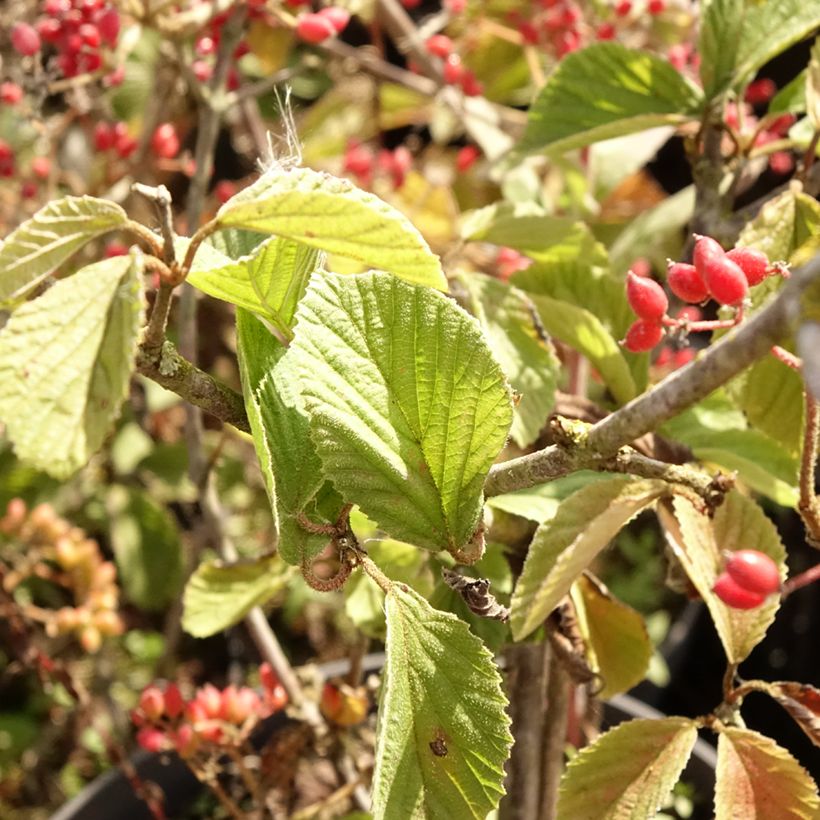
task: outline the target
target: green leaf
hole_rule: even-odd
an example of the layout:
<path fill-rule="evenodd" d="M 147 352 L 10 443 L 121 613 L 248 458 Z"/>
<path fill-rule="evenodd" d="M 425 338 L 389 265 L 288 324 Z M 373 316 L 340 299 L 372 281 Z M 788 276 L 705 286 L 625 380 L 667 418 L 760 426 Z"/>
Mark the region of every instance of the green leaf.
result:
<path fill-rule="evenodd" d="M 328 541 L 327 537 L 312 536 L 296 522 L 296 517 L 301 513 L 310 518 L 316 515 L 315 500 L 324 482 L 320 461 L 310 437 L 309 424 L 298 389 L 297 378 L 291 353 L 281 346 L 266 327 L 249 312 L 239 309 L 237 313 L 237 345 L 241 379 L 253 438 L 278 530 L 278 549 L 284 560 L 291 564 L 299 564 L 318 553 Z"/>
<path fill-rule="evenodd" d="M 196 638 L 204 638 L 226 629 L 237 623 L 254 607 L 263 604 L 286 586 L 291 576 L 286 565 L 276 556 L 267 556 L 260 559 L 227 564 L 217 561 L 202 562 L 189 579 L 184 589 L 182 625 L 185 631 Z"/>
<path fill-rule="evenodd" d="M 427 556 L 412 545 L 390 539 L 367 539 L 367 551 L 369 556 L 391 581 L 405 583 L 427 598 L 433 590 L 434 583 Z M 362 569 L 355 571 L 344 586 L 345 612 L 357 628 L 373 639 L 384 642 L 386 633 L 385 596 L 382 590 Z"/>
<path fill-rule="evenodd" d="M 408 820 L 449 820 L 459 818 L 482 820 L 495 808 L 504 792 L 504 767 L 512 742 L 501 678 L 490 651 L 452 614 L 434 610 L 421 596 L 403 585 L 394 584 L 386 597 L 387 634 L 386 658 L 378 720 L 373 795 L 373 819 L 404 818 Z"/>
<path fill-rule="evenodd" d="M 446 297 L 426 288 L 410 285 L 382 272 L 354 276 L 314 276 L 297 315 L 296 337 L 289 354 L 294 355 L 313 436 L 325 473 L 345 499 L 357 503 L 363 512 L 393 537 L 430 550 L 447 549 L 455 553 L 468 545 L 480 524 L 483 482 L 490 466 L 504 444 L 513 417 L 509 388 L 481 333 L 477 322 Z"/>
<path fill-rule="evenodd" d="M 737 51 L 737 62 L 734 74 L 734 86 L 740 86 L 750 81 L 760 67 L 795 43 L 807 37 L 820 26 L 820 2 L 816 0 L 766 0 L 762 2 L 747 2 Z"/>
<path fill-rule="evenodd" d="M 554 405 L 560 363 L 549 340 L 537 324 L 535 308 L 524 292 L 496 279 L 479 274 L 463 275 L 460 280 L 470 294 L 472 311 L 483 328 L 493 352 L 500 363 L 512 387 L 520 397 L 514 411 L 511 436 L 522 449 L 535 441 L 543 428 Z"/>
<path fill-rule="evenodd" d="M 599 141 L 661 125 L 681 123 L 695 115 L 701 102 L 701 92 L 664 59 L 645 50 L 630 49 L 615 43 L 597 43 L 569 55 L 561 61 L 531 107 L 527 127 L 518 150 L 527 152 L 544 151 L 558 153 Z"/>
<path fill-rule="evenodd" d="M 686 765 L 697 738 L 697 729 L 693 721 L 685 718 L 671 717 L 657 720 L 636 719 L 623 723 L 607 732 L 585 748 L 569 764 L 561 782 L 556 817 L 574 820 L 646 820 L 655 816 L 668 796 Z"/>
<path fill-rule="evenodd" d="M 291 326 L 298 301 L 303 294 L 310 276 L 320 264 L 320 252 L 303 244 L 278 237 L 271 237 L 237 260 L 224 259 L 214 265 L 216 250 L 202 243 L 186 281 L 205 293 L 274 320 L 279 328 L 283 330 Z M 200 252 L 207 247 L 205 255 Z"/>
<path fill-rule="evenodd" d="M 605 585 L 589 573 L 584 573 L 572 586 L 572 599 L 575 604 L 579 628 L 586 642 L 587 658 L 592 669 L 603 677 L 604 687 L 597 695 L 602 699 L 608 699 L 616 694 L 627 691 L 644 679 L 654 650 L 643 618 L 636 610 L 613 597 Z"/>
<path fill-rule="evenodd" d="M 817 787 L 811 777 L 787 750 L 780 747 L 771 739 L 754 731 L 731 727 L 721 728 L 718 740 L 718 755 L 716 777 L 715 820 L 816 820 L 820 812 Z"/>
<path fill-rule="evenodd" d="M 126 212 L 115 203 L 87 196 L 79 197 L 70 196 L 51 202 L 23 223 L 0 244 L 0 303 L 10 302 L 21 298 L 90 240 L 102 234 L 122 227 L 128 222 Z"/>
<path fill-rule="evenodd" d="M 637 481 L 627 476 L 620 476 L 584 487 L 563 501 L 554 517 L 539 526 L 531 543 L 524 566 L 513 595 L 510 621 L 514 639 L 521 640 L 538 628 L 566 594 L 581 573 L 631 519 L 667 492 L 667 485 L 661 481 Z"/>
<path fill-rule="evenodd" d="M 250 186 L 225 203 L 216 215 L 219 227 L 234 227 L 274 234 L 331 253 L 357 260 L 368 266 L 389 271 L 411 282 L 446 290 L 447 284 L 438 258 L 431 251 L 419 232 L 403 214 L 374 195 L 361 190 L 348 181 L 306 168 L 287 168 L 275 165 Z"/>
<path fill-rule="evenodd" d="M 701 59 L 700 66 L 700 75 L 706 97 L 711 98 L 730 85 L 733 74 L 740 42 L 740 34 L 746 6 L 745 0 L 709 0 L 701 6 L 701 18 L 698 51 Z"/>
<path fill-rule="evenodd" d="M 729 661 L 735 664 L 742 662 L 762 639 L 774 619 L 780 603 L 780 594 L 769 596 L 764 604 L 752 610 L 739 610 L 727 606 L 712 592 L 712 588 L 724 565 L 723 553 L 744 549 L 757 550 L 770 556 L 780 567 L 781 575 L 785 579 L 785 550 L 773 524 L 755 502 L 735 490 L 728 494 L 712 519 L 695 507 L 688 498 L 677 496 L 672 501 L 673 516 L 665 506 L 660 509 L 661 521 L 666 531 L 669 546 L 708 607 Z"/>
<path fill-rule="evenodd" d="M 541 322 L 548 333 L 586 356 L 596 368 L 619 404 L 624 404 L 637 395 L 637 386 L 624 354 L 617 342 L 595 315 L 587 310 L 564 301 L 537 294 L 529 294 L 538 311 Z"/>
<path fill-rule="evenodd" d="M 664 435 L 683 443 L 691 448 L 694 456 L 700 460 L 713 463 L 728 471 L 736 471 L 746 484 L 784 506 L 794 506 L 798 498 L 797 480 L 799 465 L 797 458 L 787 452 L 782 445 L 761 432 L 748 429 L 745 417 L 728 399 L 725 392 L 717 391 L 708 398 L 663 425 L 661 429 Z"/>
<path fill-rule="evenodd" d="M 767 113 L 774 115 L 786 113 L 798 113 L 806 110 L 806 89 L 807 69 L 806 68 L 785 86 L 781 88 L 769 104 Z"/>
<path fill-rule="evenodd" d="M 60 280 L 41 296 L 18 307 L 0 333 L 0 419 L 6 426 L 6 434 L 13 443 L 18 457 L 60 479 L 66 478 L 86 463 L 107 437 L 128 389 L 142 316 L 142 256 L 111 258 L 83 268 L 68 279 Z"/>
<path fill-rule="evenodd" d="M 539 524 L 554 516 L 561 501 L 573 493 L 591 483 L 615 476 L 611 473 L 582 470 L 544 484 L 488 498 L 486 504 L 493 508 L 534 521 Z"/>
<path fill-rule="evenodd" d="M 183 559 L 179 533 L 175 523 L 166 509 L 156 504 L 146 491 L 117 485 L 110 489 L 106 499 L 106 510 L 110 520 L 110 535 L 120 580 L 127 598 L 142 609 L 150 611 L 162 610 L 178 597 L 183 581 Z"/>

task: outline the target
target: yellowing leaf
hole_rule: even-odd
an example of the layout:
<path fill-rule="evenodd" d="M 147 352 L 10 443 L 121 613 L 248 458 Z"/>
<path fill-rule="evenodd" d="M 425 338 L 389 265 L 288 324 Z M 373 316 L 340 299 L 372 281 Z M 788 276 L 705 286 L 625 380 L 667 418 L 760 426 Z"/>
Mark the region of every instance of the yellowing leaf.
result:
<path fill-rule="evenodd" d="M 789 753 L 769 738 L 749 730 L 728 727 L 721 730 L 718 740 L 717 778 L 715 800 L 715 820 L 816 820 L 820 813 L 820 802 L 815 784 L 810 776 Z"/>
<path fill-rule="evenodd" d="M 734 490 L 728 494 L 712 520 L 687 498 L 678 495 L 672 502 L 673 515 L 665 506 L 660 509 L 661 522 L 666 530 L 669 545 L 708 607 L 730 663 L 741 663 L 763 638 L 779 607 L 779 595 L 771 595 L 761 607 L 750 610 L 741 610 L 728 607 L 711 590 L 724 564 L 721 552 L 751 549 L 765 553 L 776 561 L 785 578 L 785 550 L 774 526 L 755 502 Z"/>
<path fill-rule="evenodd" d="M 556 817 L 568 820 L 647 820 L 654 817 L 680 776 L 697 739 L 697 729 L 692 721 L 686 718 L 672 717 L 658 720 L 630 720 L 609 731 L 579 753 L 569 764 L 561 783 Z"/>
<path fill-rule="evenodd" d="M 652 480 L 640 481 L 625 476 L 597 482 L 582 489 L 562 501 L 555 516 L 542 524 L 535 533 L 512 599 L 510 623 L 514 637 L 520 641 L 539 627 L 566 594 L 579 575 L 633 517 L 652 504 L 667 491 L 666 482 Z"/>

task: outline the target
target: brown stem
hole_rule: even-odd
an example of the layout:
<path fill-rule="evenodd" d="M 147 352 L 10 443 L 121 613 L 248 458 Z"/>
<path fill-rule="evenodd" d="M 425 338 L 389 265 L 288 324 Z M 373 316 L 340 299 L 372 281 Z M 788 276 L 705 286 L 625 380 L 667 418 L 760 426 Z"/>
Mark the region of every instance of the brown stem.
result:
<path fill-rule="evenodd" d="M 820 499 L 815 492 L 815 477 L 818 447 L 820 436 L 820 406 L 809 391 L 805 390 L 804 394 L 805 404 L 805 428 L 799 480 L 800 494 L 798 509 L 806 529 L 808 544 L 820 549 Z"/>
<path fill-rule="evenodd" d="M 165 281 L 161 281 L 156 294 L 148 324 L 143 337 L 142 346 L 147 353 L 158 353 L 165 339 L 165 335 L 172 299 L 173 287 Z"/>
<path fill-rule="evenodd" d="M 541 797 L 541 782 L 538 774 L 541 770 L 542 739 L 544 732 L 548 647 L 543 642 L 515 644 L 506 649 L 506 675 L 512 723 L 511 730 L 515 739 L 507 769 L 507 794 L 500 808 L 502 820 L 527 820 L 538 817 Z"/>
<path fill-rule="evenodd" d="M 817 581 L 820 580 L 820 563 L 819 563 L 788 580 L 783 586 L 781 600 L 797 590 Z"/>
<path fill-rule="evenodd" d="M 541 809 L 537 816 L 543 820 L 559 820 L 556 813 L 559 787 L 564 767 L 564 751 L 570 703 L 571 681 L 567 671 L 554 654 L 550 657 L 547 693 L 547 707 L 541 759 L 542 784 L 541 799 Z"/>
<path fill-rule="evenodd" d="M 163 244 L 155 233 L 140 223 L 132 220 L 128 220 L 124 227 L 124 229 L 135 235 L 149 246 L 153 254 L 158 257 L 163 256 Z"/>

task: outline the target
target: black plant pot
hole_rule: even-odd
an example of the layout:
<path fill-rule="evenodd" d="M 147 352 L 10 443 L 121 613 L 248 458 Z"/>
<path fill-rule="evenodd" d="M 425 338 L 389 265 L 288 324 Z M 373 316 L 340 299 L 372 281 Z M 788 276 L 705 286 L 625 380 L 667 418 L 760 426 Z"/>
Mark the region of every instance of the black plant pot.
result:
<path fill-rule="evenodd" d="M 152 816 L 145 804 L 137 795 L 121 770 L 112 769 L 94 781 L 52 816 L 50 820 L 152 820 Z M 131 761 L 140 779 L 157 784 L 164 791 L 166 815 L 172 820 L 186 810 L 201 793 L 204 788 L 190 771 L 184 761 L 175 754 L 159 754 L 142 751 L 135 754 Z M 705 740 L 698 739 L 682 779 L 693 784 L 698 795 L 710 798 L 715 782 L 716 752 Z M 604 727 L 608 728 L 633 718 L 660 719 L 664 714 L 628 695 L 619 695 L 604 704 Z M 258 735 L 259 745 L 288 720 L 280 712 L 265 721 Z M 349 663 L 343 660 L 322 665 L 319 670 L 321 679 L 333 678 L 345 674 Z M 363 668 L 368 673 L 377 672 L 384 664 L 384 654 L 370 654 L 364 659 Z M 704 809 L 703 813 L 696 811 L 693 820 L 712 815 Z"/>

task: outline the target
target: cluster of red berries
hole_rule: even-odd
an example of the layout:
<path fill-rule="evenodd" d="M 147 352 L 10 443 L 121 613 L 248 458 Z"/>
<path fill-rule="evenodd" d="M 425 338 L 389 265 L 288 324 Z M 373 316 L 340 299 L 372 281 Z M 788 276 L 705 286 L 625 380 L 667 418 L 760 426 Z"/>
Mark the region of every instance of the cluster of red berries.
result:
<path fill-rule="evenodd" d="M 759 551 L 753 550 L 740 550 L 728 554 L 724 570 L 717 579 L 713 587 L 714 594 L 729 607 L 744 610 L 753 609 L 763 604 L 768 596 L 779 591 L 781 587 L 780 573 L 777 565 L 771 557 Z"/>
<path fill-rule="evenodd" d="M 104 66 L 104 49 L 115 49 L 119 35 L 121 22 L 119 12 L 115 6 L 103 0 L 43 0 L 42 14 L 33 26 L 24 22 L 17 22 L 11 29 L 11 39 L 14 49 L 23 56 L 35 56 L 40 52 L 43 42 L 52 45 L 57 51 L 54 63 L 59 73 L 68 78 L 97 71 Z"/>
<path fill-rule="evenodd" d="M 454 50 L 454 44 L 450 37 L 443 34 L 435 34 L 428 38 L 425 43 L 426 50 L 430 55 L 443 61 L 442 74 L 444 81 L 449 85 L 458 86 L 466 96 L 478 96 L 482 94 L 484 89 L 483 85 L 472 70 L 463 65 L 461 58 Z"/>
<path fill-rule="evenodd" d="M 536 7 L 525 17 L 518 11 L 509 12 L 507 19 L 518 31 L 524 43 L 547 50 L 559 59 L 579 49 L 593 40 L 606 41 L 615 39 L 620 29 L 628 25 L 637 7 L 631 0 L 619 0 L 609 9 L 602 5 L 598 10 L 604 14 L 596 24 L 585 19 L 583 9 L 573 0 L 540 0 Z M 651 18 L 661 14 L 666 8 L 666 0 L 649 0 L 645 8 Z"/>
<path fill-rule="evenodd" d="M 298 15 L 296 27 L 296 33 L 299 38 L 306 43 L 315 44 L 321 43 L 341 33 L 347 26 L 350 20 L 350 13 L 344 9 L 333 6 L 321 8 L 317 13 L 309 12 Z"/>
<path fill-rule="evenodd" d="M 75 606 L 65 606 L 54 611 L 37 609 L 37 617 L 44 621 L 47 634 L 53 637 L 73 633 L 87 652 L 96 652 L 100 647 L 104 637 L 122 634 L 124 626 L 118 612 L 119 590 L 116 584 L 116 569 L 113 563 L 103 560 L 97 542 L 87 537 L 86 533 L 59 516 L 49 504 L 41 504 L 29 511 L 23 499 L 15 498 L 9 502 L 5 515 L 0 521 L 0 531 L 26 550 L 20 550 L 13 570 L 6 574 L 4 584 L 8 591 L 34 575 L 51 581 L 71 592 Z"/>
<path fill-rule="evenodd" d="M 198 688 L 193 698 L 186 701 L 175 683 L 170 683 L 161 688 L 156 684 L 149 685 L 141 693 L 138 706 L 132 713 L 132 721 L 138 729 L 136 739 L 140 746 L 151 752 L 174 750 L 183 757 L 191 757 L 205 744 L 221 746 L 237 744 L 245 739 L 259 721 L 282 709 L 287 703 L 287 695 L 269 663 L 263 663 L 259 669 L 263 690 L 261 695 L 253 689 L 231 685 L 221 690 L 210 684 Z"/>
<path fill-rule="evenodd" d="M 667 283 L 673 294 L 683 301 L 692 304 L 705 302 L 712 297 L 718 304 L 738 308 L 738 317 L 750 287 L 758 284 L 771 274 L 784 272 L 783 266 L 771 265 L 765 253 L 749 248 L 741 247 L 725 252 L 718 242 L 710 237 L 696 236 L 692 264 L 670 261 L 667 273 Z M 639 318 L 629 327 L 623 343 L 627 350 L 638 353 L 652 350 L 663 338 L 665 326 L 693 330 L 714 329 L 692 321 L 687 317 L 675 320 L 668 316 L 669 300 L 662 286 L 648 277 L 641 277 L 630 271 L 627 275 L 626 290 L 628 303 Z"/>
<path fill-rule="evenodd" d="M 169 159 L 176 157 L 179 152 L 181 143 L 175 127 L 172 123 L 166 122 L 158 125 L 152 135 L 151 142 L 151 147 L 153 152 L 158 158 Z"/>
<path fill-rule="evenodd" d="M 727 104 L 724 116 L 724 121 L 728 127 L 734 131 L 737 141 L 743 143 L 751 143 L 755 148 L 781 140 L 787 136 L 790 128 L 796 121 L 796 115 L 787 113 L 774 117 L 766 117 L 761 120 L 754 114 L 752 106 L 766 104 L 776 92 L 776 85 L 770 80 L 765 78 L 749 84 L 744 103 L 731 102 Z M 791 173 L 795 164 L 794 157 L 790 151 L 773 151 L 768 160 L 769 168 L 775 173 L 782 175 Z"/>
<path fill-rule="evenodd" d="M 139 145 L 137 139 L 131 135 L 125 122 L 121 121 L 111 123 L 100 121 L 95 124 L 93 135 L 94 150 L 99 153 L 114 151 L 120 158 L 125 159 L 132 155 Z"/>
<path fill-rule="evenodd" d="M 394 190 L 402 187 L 413 163 L 412 154 L 406 146 L 401 145 L 393 150 L 381 149 L 377 152 L 370 146 L 354 140 L 348 143 L 343 159 L 343 171 L 352 174 L 361 187 L 370 188 L 376 175 L 380 174 L 389 178 Z"/>

